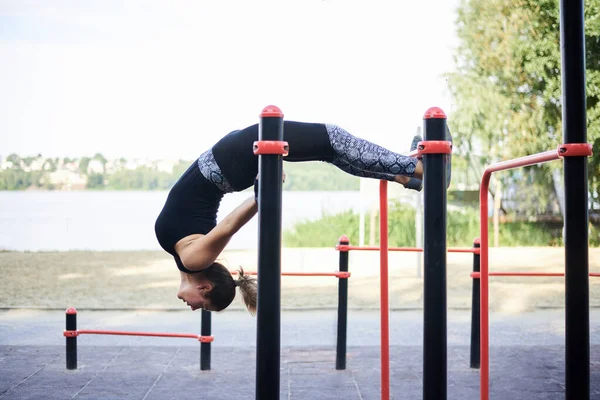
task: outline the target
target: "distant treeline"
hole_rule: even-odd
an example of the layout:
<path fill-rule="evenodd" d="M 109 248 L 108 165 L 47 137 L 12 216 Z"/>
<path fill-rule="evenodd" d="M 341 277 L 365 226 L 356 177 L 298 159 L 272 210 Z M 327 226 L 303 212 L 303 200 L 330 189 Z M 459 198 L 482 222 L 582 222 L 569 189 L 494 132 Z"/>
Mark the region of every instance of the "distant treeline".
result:
<path fill-rule="evenodd" d="M 0 171 L 0 190 L 134 190 L 169 190 L 191 164 L 193 160 L 180 160 L 169 163 L 154 161 L 149 161 L 133 163 L 124 159 L 108 160 L 99 153 L 92 157 L 74 158 L 44 158 L 40 156 L 22 158 L 14 154 L 2 160 Z M 286 177 L 284 190 L 306 191 L 333 190 L 359 190 L 359 178 L 351 176 L 328 164 L 316 162 L 290 163 L 284 162 Z"/>

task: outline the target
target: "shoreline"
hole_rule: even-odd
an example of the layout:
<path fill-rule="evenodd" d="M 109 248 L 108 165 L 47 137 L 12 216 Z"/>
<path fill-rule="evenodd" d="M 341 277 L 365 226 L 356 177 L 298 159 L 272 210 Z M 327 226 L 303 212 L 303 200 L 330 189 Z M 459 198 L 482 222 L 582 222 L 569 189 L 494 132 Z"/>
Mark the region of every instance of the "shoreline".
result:
<path fill-rule="evenodd" d="M 107 310 L 119 309 L 136 310 L 187 310 L 176 297 L 180 277 L 171 257 L 163 251 L 111 251 L 19 252 L 1 251 L 0 266 L 3 276 L 0 286 L 0 309 L 25 309 L 64 310 L 68 308 Z M 492 277 L 490 281 L 490 310 L 516 313 L 538 309 L 564 309 L 564 278 L 548 277 Z M 281 307 L 285 310 L 325 310 L 337 307 L 338 278 L 332 277 L 296 277 L 282 276 Z M 389 288 L 390 310 L 418 310 L 423 308 L 423 279 L 418 276 L 417 253 L 402 253 L 394 252 L 389 254 Z M 561 272 L 564 268 L 564 249 L 551 247 L 515 248 L 490 248 L 490 271 Z M 379 310 L 379 253 L 362 251 L 349 254 L 349 310 Z M 470 309 L 471 301 L 473 256 L 469 253 L 449 253 L 447 260 L 447 303 L 449 309 Z M 332 248 L 282 248 L 282 272 L 334 272 L 338 270 L 339 253 Z M 226 250 L 220 260 L 231 270 L 242 264 L 247 272 L 256 271 L 257 252 L 253 250 Z M 590 278 L 590 308 L 600 307 L 600 279 Z M 594 247 L 590 252 L 590 272 L 600 272 L 600 249 Z M 242 310 L 243 306 L 238 294 L 229 309 Z"/>

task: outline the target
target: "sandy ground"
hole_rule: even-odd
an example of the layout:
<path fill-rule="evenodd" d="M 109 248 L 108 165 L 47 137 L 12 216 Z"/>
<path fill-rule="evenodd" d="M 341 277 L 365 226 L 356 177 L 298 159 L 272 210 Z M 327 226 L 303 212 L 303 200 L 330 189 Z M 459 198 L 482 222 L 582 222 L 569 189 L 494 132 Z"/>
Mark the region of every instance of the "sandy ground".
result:
<path fill-rule="evenodd" d="M 162 252 L 42 252 L 36 253 L 0 252 L 0 269 L 2 273 L 0 284 L 0 308 L 41 308 L 60 309 L 71 307 L 86 309 L 186 309 L 176 295 L 180 276 L 170 256 Z M 490 281 L 490 303 L 492 311 L 519 312 L 549 307 L 564 308 L 564 278 L 492 277 Z M 559 248 L 496 248 L 490 250 L 490 271 L 564 272 L 564 250 Z M 282 307 L 289 309 L 324 308 L 337 307 L 337 277 L 282 277 Z M 418 276 L 417 253 L 390 253 L 389 295 L 392 309 L 421 308 L 423 303 L 423 279 Z M 375 252 L 350 252 L 350 261 L 349 306 L 353 308 L 379 308 L 379 254 Z M 447 280 L 448 306 L 452 308 L 470 308 L 472 280 L 468 275 L 472 270 L 472 254 L 448 254 Z M 332 249 L 282 249 L 282 271 L 299 272 L 332 272 L 338 269 L 338 252 Z M 221 260 L 232 269 L 240 265 L 251 271 L 256 271 L 256 251 L 226 251 Z M 590 278 L 590 306 L 600 307 L 600 278 Z M 590 272 L 600 272 L 600 249 L 590 249 Z M 231 307 L 238 309 L 242 308 L 241 300 L 236 299 Z"/>

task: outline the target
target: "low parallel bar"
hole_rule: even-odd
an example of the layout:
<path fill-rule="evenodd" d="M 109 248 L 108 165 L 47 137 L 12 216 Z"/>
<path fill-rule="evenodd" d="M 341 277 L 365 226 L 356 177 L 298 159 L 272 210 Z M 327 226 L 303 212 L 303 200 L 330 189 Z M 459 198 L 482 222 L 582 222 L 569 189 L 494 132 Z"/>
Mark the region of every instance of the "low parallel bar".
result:
<path fill-rule="evenodd" d="M 360 246 L 342 245 L 338 245 L 334 249 L 341 251 L 378 251 L 381 249 L 377 246 Z M 479 248 L 448 248 L 446 252 L 453 253 L 464 253 L 479 254 L 480 251 Z M 387 251 L 410 252 L 423 252 L 423 248 L 411 247 L 389 247 Z"/>
<path fill-rule="evenodd" d="M 65 330 L 63 334 L 66 337 L 75 337 L 84 334 L 112 335 L 133 336 L 159 337 L 182 338 L 190 338 L 199 340 L 201 342 L 206 343 L 213 342 L 214 338 L 212 336 L 208 336 L 208 337 L 196 334 L 168 333 L 139 332 L 125 331 L 94 330 L 93 330 Z"/>
<path fill-rule="evenodd" d="M 525 277 L 564 277 L 566 273 L 555 272 L 557 273 L 551 272 L 489 272 L 487 276 L 514 277 L 522 276 Z M 470 276 L 477 279 L 480 278 L 481 273 L 472 272 Z M 600 273 L 589 273 L 589 277 L 600 277 Z"/>
<path fill-rule="evenodd" d="M 280 274 L 283 276 L 300 276 L 309 277 L 307 276 L 321 277 L 330 276 L 345 279 L 350 277 L 352 273 L 343 271 L 337 272 L 284 272 Z M 255 271 L 246 272 L 245 270 L 244 274 L 251 275 L 256 275 L 259 274 Z M 237 271 L 231 271 L 232 274 L 237 274 Z"/>

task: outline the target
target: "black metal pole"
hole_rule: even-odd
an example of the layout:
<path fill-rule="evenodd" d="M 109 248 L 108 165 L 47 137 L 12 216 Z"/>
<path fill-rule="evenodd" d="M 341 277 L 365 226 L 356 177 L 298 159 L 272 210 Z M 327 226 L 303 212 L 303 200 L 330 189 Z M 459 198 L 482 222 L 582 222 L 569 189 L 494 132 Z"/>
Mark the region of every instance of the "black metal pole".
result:
<path fill-rule="evenodd" d="M 282 203 L 282 154 L 259 154 L 259 177 L 258 222 L 259 241 L 258 250 L 258 287 L 257 320 L 256 399 L 265 400 L 274 400 L 280 398 L 280 311 L 281 279 L 281 225 Z M 267 106 L 260 115 L 259 134 L 258 141 L 283 141 L 283 114 L 279 108 L 272 106 Z"/>
<path fill-rule="evenodd" d="M 347 318 L 348 296 L 348 278 L 338 278 L 338 308 L 337 331 L 336 364 L 336 370 L 345 370 L 346 368 L 347 331 Z M 348 272 L 349 268 L 349 251 L 339 249 L 339 272 Z M 349 238 L 346 236 L 341 236 L 338 243 L 340 246 L 345 245 L 349 245 Z"/>
<path fill-rule="evenodd" d="M 426 154 L 422 157 L 424 174 L 424 326 L 424 355 L 423 396 L 424 400 L 439 400 L 447 398 L 447 326 L 446 281 L 446 229 L 447 181 L 446 176 L 447 154 Z M 429 108 L 424 117 L 424 141 L 446 141 L 446 116 L 440 108 Z"/>
<path fill-rule="evenodd" d="M 210 342 L 206 343 L 200 343 L 200 369 L 203 371 L 211 369 L 211 343 Z M 211 336 L 211 323 L 212 321 L 211 312 L 203 309 L 201 315 L 201 336 Z"/>
<path fill-rule="evenodd" d="M 70 370 L 77 369 L 77 336 L 66 336 L 66 368 Z M 66 331 L 77 331 L 77 312 L 75 308 L 68 308 L 66 311 Z"/>
<path fill-rule="evenodd" d="M 471 321 L 470 366 L 472 368 L 478 369 L 480 366 L 480 278 L 473 278 L 472 287 L 472 306 Z M 480 272 L 480 254 L 474 252 L 473 257 L 473 272 Z M 475 238 L 473 245 L 474 249 L 480 249 L 480 238 Z"/>
<path fill-rule="evenodd" d="M 564 157 L 565 207 L 565 284 L 566 308 L 566 400 L 586 400 L 590 398 L 589 271 L 588 244 L 588 211 L 587 158 L 583 156 Z M 563 143 L 587 143 L 585 45 L 584 22 L 584 0 L 560 0 L 560 20 L 562 67 L 562 107 Z"/>

